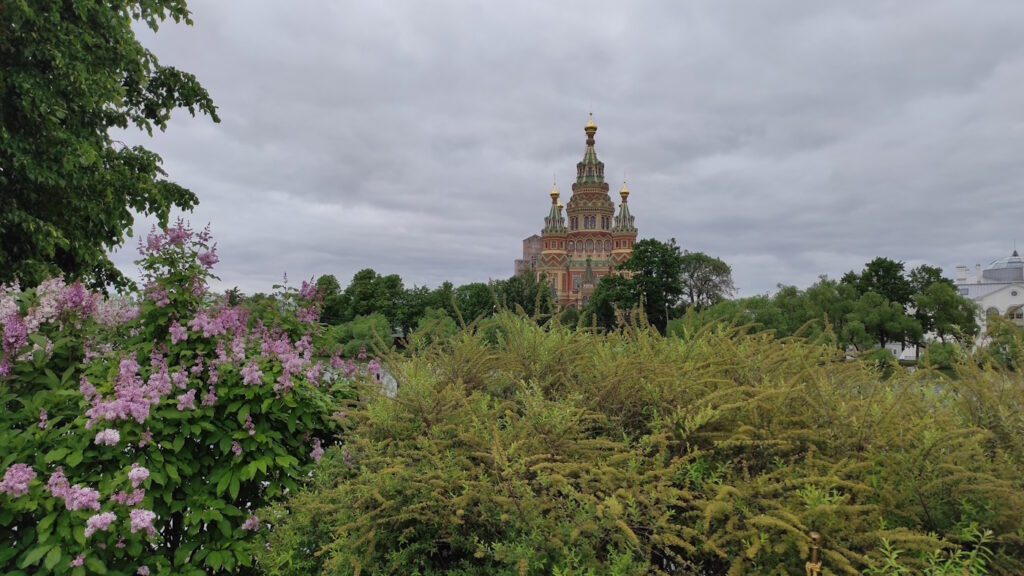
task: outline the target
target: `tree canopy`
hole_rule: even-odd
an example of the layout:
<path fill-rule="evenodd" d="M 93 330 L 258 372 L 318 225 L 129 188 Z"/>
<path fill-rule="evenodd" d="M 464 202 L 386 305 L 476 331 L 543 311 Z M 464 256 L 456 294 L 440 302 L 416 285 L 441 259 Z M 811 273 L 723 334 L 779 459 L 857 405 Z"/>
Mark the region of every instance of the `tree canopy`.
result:
<path fill-rule="evenodd" d="M 219 122 L 213 100 L 193 75 L 165 65 L 134 36 L 133 23 L 140 22 L 154 30 L 166 19 L 190 24 L 189 12 L 183 0 L 119 1 L 105 2 L 3 2 L 4 33 L 0 35 L 0 190 L 0 282 L 20 281 L 24 285 L 34 285 L 50 275 L 61 272 L 99 287 L 129 283 L 107 256 L 108 251 L 122 244 L 131 229 L 135 213 L 155 217 L 165 226 L 172 208 L 191 209 L 199 201 L 194 193 L 166 179 L 159 156 L 140 146 L 128 146 L 113 139 L 110 130 L 137 127 L 151 134 L 154 128 L 164 130 L 173 110 L 185 107 L 191 114 L 204 113 Z"/>

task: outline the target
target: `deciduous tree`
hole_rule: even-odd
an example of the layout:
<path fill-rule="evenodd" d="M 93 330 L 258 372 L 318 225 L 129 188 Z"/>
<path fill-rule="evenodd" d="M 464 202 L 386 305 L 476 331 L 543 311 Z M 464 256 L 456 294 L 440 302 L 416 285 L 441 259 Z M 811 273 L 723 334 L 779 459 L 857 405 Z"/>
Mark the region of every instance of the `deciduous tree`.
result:
<path fill-rule="evenodd" d="M 154 216 L 165 226 L 172 208 L 191 209 L 199 200 L 192 192 L 166 179 L 159 156 L 140 146 L 128 146 L 113 139 L 111 131 L 120 128 L 165 129 L 173 110 L 181 108 L 206 114 L 219 122 L 211 97 L 193 75 L 163 64 L 137 40 L 133 24 L 139 22 L 154 30 L 166 19 L 191 24 L 184 0 L 112 1 L 104 2 L 4 2 L 0 8 L 3 24 L 0 46 L 0 284 L 16 280 L 32 286 L 58 271 L 96 286 L 125 285 L 129 282 L 107 257 L 108 251 L 122 244 L 137 214 Z"/>

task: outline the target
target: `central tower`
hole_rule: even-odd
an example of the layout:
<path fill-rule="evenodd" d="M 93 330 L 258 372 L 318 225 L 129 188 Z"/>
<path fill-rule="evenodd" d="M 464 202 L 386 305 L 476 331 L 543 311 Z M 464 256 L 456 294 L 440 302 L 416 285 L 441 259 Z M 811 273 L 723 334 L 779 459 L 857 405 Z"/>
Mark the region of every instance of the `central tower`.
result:
<path fill-rule="evenodd" d="M 624 183 L 620 192 L 621 200 L 619 214 L 615 214 L 615 205 L 609 196 L 609 186 L 604 179 L 604 163 L 598 159 L 595 148 L 596 125 L 591 114 L 585 126 L 586 144 L 583 158 L 577 165 L 577 174 L 564 218 L 557 187 L 550 192 L 551 206 L 542 231 L 542 248 L 536 270 L 538 274 L 545 273 L 563 306 L 581 306 L 586 304 L 600 277 L 614 273 L 616 267 L 630 256 L 637 232 L 627 206 L 629 192 Z"/>

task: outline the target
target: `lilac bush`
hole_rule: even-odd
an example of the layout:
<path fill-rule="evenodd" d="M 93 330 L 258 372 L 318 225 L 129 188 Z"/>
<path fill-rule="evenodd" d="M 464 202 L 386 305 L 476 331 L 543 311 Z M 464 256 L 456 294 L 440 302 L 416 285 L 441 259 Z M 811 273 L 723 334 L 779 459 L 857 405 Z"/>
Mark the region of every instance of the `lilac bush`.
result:
<path fill-rule="evenodd" d="M 181 221 L 164 231 L 154 230 L 140 245 L 144 285 L 136 299 L 106 299 L 62 278 L 50 279 L 31 291 L 8 285 L 0 290 L 0 439 L 0 572 L 7 574 L 157 574 L 253 572 L 251 546 L 260 525 L 255 510 L 296 487 L 323 453 L 323 446 L 336 443 L 338 423 L 331 417 L 351 394 L 346 379 L 337 376 L 343 363 L 329 354 L 318 323 L 319 298 L 311 285 L 281 295 L 273 311 L 255 314 L 208 292 L 212 266 L 219 261 L 208 229 L 196 232 Z"/>

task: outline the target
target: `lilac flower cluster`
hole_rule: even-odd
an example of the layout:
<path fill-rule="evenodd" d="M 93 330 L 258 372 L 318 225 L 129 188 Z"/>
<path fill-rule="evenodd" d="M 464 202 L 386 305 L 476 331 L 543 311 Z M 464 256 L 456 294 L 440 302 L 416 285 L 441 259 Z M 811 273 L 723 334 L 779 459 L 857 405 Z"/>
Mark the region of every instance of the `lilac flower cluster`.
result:
<path fill-rule="evenodd" d="M 140 488 L 129 492 L 121 490 L 116 492 L 111 496 L 111 500 L 119 504 L 130 507 L 135 506 L 142 502 L 145 496 L 145 490 Z"/>
<path fill-rule="evenodd" d="M 15 463 L 8 467 L 0 484 L 0 492 L 8 494 L 11 498 L 16 498 L 28 493 L 29 487 L 29 483 L 36 477 L 36 473 L 33 468 L 23 463 Z"/>
<path fill-rule="evenodd" d="M 108 445 L 110 446 L 115 445 L 120 442 L 120 435 L 117 430 L 108 428 L 101 431 L 95 436 L 94 443 L 97 445 Z"/>
<path fill-rule="evenodd" d="M 247 519 L 242 525 L 241 528 L 248 531 L 255 531 L 259 529 L 260 523 L 259 518 L 255 515 L 251 515 Z"/>
<path fill-rule="evenodd" d="M 69 487 L 69 482 L 65 476 L 61 467 L 57 467 L 49 479 L 46 489 L 55 497 L 63 500 L 67 509 L 72 511 L 89 509 L 98 511 L 100 507 L 100 495 L 97 490 L 76 484 Z"/>
<path fill-rule="evenodd" d="M 98 531 L 107 531 L 109 527 L 116 519 L 116 514 L 112 512 L 102 512 L 94 515 L 87 519 L 84 534 L 87 539 L 89 537 L 94 533 Z"/>
<path fill-rule="evenodd" d="M 141 530 L 145 531 L 150 537 L 155 536 L 155 529 L 152 524 L 156 517 L 155 513 L 149 510 L 137 508 L 129 512 L 130 520 L 130 529 L 133 534 Z"/>
<path fill-rule="evenodd" d="M 318 463 L 324 454 L 324 450 L 321 445 L 321 442 L 319 438 L 313 438 L 313 448 L 310 455 L 314 461 Z"/>
<path fill-rule="evenodd" d="M 133 463 L 128 475 L 128 477 L 131 482 L 133 488 L 138 488 L 143 481 L 149 477 L 150 473 L 148 469 L 142 466 L 137 463 Z"/>

